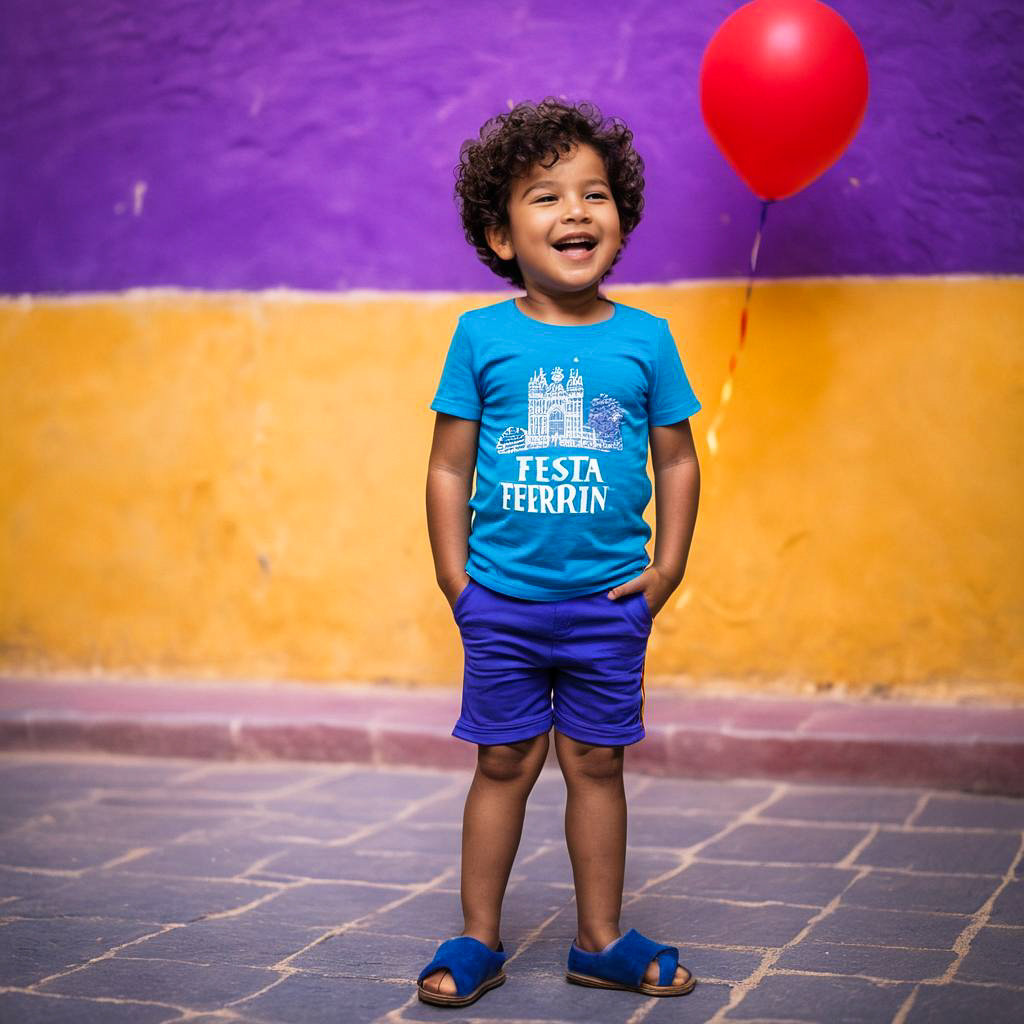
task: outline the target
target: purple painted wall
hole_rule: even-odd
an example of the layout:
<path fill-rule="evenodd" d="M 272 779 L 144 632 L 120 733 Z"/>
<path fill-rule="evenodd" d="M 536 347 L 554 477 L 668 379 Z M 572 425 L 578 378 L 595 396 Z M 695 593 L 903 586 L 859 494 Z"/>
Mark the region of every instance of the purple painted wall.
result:
<path fill-rule="evenodd" d="M 509 102 L 551 94 L 588 99 L 630 123 L 648 168 L 648 208 L 611 283 L 744 275 L 759 206 L 719 155 L 701 122 L 696 96 L 697 68 L 709 36 L 738 3 L 504 2 L 222 2 L 203 0 L 152 3 L 7 0 L 0 12 L 0 294 L 104 290 L 153 285 L 253 289 L 280 285 L 316 289 L 493 289 L 505 284 L 480 265 L 464 241 L 451 195 L 458 145 Z M 834 0 L 865 46 L 872 77 L 868 112 L 860 133 L 839 163 L 806 190 L 771 209 L 759 269 L 765 276 L 875 273 L 1012 272 L 1024 271 L 1024 131 L 1024 6 L 994 1 Z"/>

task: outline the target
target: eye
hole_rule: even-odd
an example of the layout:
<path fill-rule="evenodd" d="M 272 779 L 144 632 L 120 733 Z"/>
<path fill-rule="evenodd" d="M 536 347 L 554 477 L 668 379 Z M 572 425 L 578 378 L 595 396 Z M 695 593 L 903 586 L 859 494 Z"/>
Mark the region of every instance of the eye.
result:
<path fill-rule="evenodd" d="M 592 192 L 587 194 L 588 196 L 595 196 L 602 199 L 606 199 L 608 198 L 606 194 L 602 192 Z M 547 199 L 556 199 L 557 197 L 550 195 L 545 195 L 537 198 L 534 202 L 541 202 Z"/>

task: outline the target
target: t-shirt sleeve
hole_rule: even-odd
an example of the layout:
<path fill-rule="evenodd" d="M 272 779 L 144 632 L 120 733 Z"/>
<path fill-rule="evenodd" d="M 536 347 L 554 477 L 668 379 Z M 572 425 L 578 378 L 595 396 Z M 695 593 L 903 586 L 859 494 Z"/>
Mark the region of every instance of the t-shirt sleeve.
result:
<path fill-rule="evenodd" d="M 701 406 L 688 380 L 667 320 L 660 319 L 652 386 L 648 398 L 648 422 L 650 426 L 666 425 L 686 419 L 700 410 Z"/>
<path fill-rule="evenodd" d="M 460 318 L 451 341 L 435 396 L 430 406 L 433 410 L 468 419 L 480 420 L 482 407 L 473 366 L 471 339 Z"/>

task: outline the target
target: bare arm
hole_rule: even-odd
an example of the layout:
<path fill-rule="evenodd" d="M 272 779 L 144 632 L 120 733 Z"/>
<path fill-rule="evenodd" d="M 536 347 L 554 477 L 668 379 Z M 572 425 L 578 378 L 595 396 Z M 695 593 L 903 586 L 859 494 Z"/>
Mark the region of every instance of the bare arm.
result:
<path fill-rule="evenodd" d="M 689 419 L 669 425 L 651 427 L 649 432 L 655 481 L 655 501 L 656 531 L 653 567 L 677 588 L 683 578 L 696 522 L 700 487 L 700 472 L 690 426 Z"/>
<path fill-rule="evenodd" d="M 669 425 L 649 427 L 649 435 L 655 479 L 656 532 L 654 557 L 651 565 L 637 577 L 612 589 L 608 595 L 616 599 L 636 591 L 643 592 L 654 617 L 683 579 L 695 525 L 699 499 L 700 472 L 688 419 Z"/>
<path fill-rule="evenodd" d="M 437 582 L 452 606 L 470 579 L 464 568 L 467 560 L 471 513 L 469 505 L 475 468 L 480 422 L 437 412 L 426 480 L 426 508 L 428 533 L 434 561 Z"/>

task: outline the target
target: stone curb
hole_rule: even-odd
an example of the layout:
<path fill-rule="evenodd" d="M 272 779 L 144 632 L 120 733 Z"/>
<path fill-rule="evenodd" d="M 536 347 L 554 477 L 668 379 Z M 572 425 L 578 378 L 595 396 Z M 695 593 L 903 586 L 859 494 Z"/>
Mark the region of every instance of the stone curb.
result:
<path fill-rule="evenodd" d="M 8 751 L 82 751 L 237 760 L 311 760 L 466 769 L 475 764 L 476 746 L 450 735 L 461 706 L 459 689 L 406 689 L 392 686 L 224 683 L 7 679 L 0 679 L 0 749 Z M 699 778 L 768 778 L 807 782 L 922 786 L 982 793 L 1024 796 L 1024 707 L 988 707 L 806 699 L 689 696 L 670 690 L 648 692 L 645 708 L 646 740 L 628 747 L 626 768 L 647 774 Z"/>

